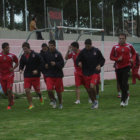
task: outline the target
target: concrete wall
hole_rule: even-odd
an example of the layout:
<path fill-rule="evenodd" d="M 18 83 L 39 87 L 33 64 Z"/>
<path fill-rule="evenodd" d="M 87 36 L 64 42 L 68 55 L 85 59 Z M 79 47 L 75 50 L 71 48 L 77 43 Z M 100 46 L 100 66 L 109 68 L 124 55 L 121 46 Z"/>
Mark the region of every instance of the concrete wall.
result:
<path fill-rule="evenodd" d="M 31 32 L 22 31 L 12 30 L 8 30 L 0 29 L 0 39 L 26 39 Z M 96 36 L 98 35 L 84 35 L 82 36 L 81 36 L 80 40 L 84 40 L 88 38 L 90 38 L 94 41 L 99 41 L 101 40 L 101 36 L 100 35 Z M 64 39 L 67 40 L 76 40 L 78 36 L 78 34 L 64 34 Z M 136 37 L 129 37 L 128 36 L 127 41 L 130 42 L 140 43 L 140 38 Z M 116 42 L 118 39 L 118 37 L 106 36 L 105 37 L 105 41 L 112 41 Z M 42 33 L 42 35 L 45 40 L 49 40 L 49 34 L 47 31 L 46 33 Z M 31 39 L 36 39 L 36 35 L 34 32 L 31 37 Z"/>

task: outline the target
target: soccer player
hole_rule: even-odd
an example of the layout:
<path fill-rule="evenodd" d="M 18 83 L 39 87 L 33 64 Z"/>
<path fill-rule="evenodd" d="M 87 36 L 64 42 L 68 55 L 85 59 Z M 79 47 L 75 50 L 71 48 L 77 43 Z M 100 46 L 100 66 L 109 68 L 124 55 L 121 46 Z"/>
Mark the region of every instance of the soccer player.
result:
<path fill-rule="evenodd" d="M 42 47 L 41 51 L 40 52 L 41 57 L 44 59 L 44 58 L 46 54 L 46 53 L 49 49 L 48 45 L 45 43 L 43 43 L 41 47 Z M 54 104 L 53 103 L 53 102 L 50 96 L 49 95 L 50 101 L 50 105 Z M 43 75 L 44 81 L 46 84 L 46 78 L 44 74 Z"/>
<path fill-rule="evenodd" d="M 95 109 L 98 108 L 98 102 L 96 98 L 97 92 L 98 89 L 96 89 L 96 85 L 98 85 L 100 81 L 100 74 L 99 76 L 101 69 L 101 67 L 104 65 L 105 61 L 104 57 L 102 55 L 101 51 L 99 49 L 92 46 L 92 42 L 91 39 L 86 39 L 85 42 L 85 48 L 82 50 L 81 51 L 78 56 L 76 60 L 76 64 L 83 69 L 82 70 L 84 76 L 85 86 L 89 91 L 90 95 L 89 93 L 90 99 L 91 99 L 93 103 L 91 107 L 91 109 Z"/>
<path fill-rule="evenodd" d="M 72 58 L 73 60 L 75 69 L 74 70 L 75 79 L 76 93 L 76 99 L 75 104 L 80 104 L 80 91 L 79 86 L 83 84 L 84 86 L 84 80 L 82 72 L 82 69 L 76 65 L 76 59 L 80 52 L 79 47 L 79 46 L 78 42 L 72 42 L 68 49 L 67 53 L 66 54 L 65 59 L 67 60 Z"/>
<path fill-rule="evenodd" d="M 43 59 L 45 54 L 46 56 L 46 53 L 49 49 L 48 45 L 45 43 L 43 43 L 41 47 L 43 48 L 40 50 L 40 55 Z M 44 76 L 44 80 L 46 83 L 45 79 L 45 75 L 43 75 Z"/>
<path fill-rule="evenodd" d="M 12 92 L 12 90 L 14 79 L 14 70 L 17 68 L 18 64 L 18 59 L 16 55 L 9 52 L 10 50 L 9 44 L 6 42 L 2 44 L 2 52 L 0 54 L 0 82 L 3 90 L 6 96 L 7 94 L 8 98 L 8 101 L 9 103 L 7 107 L 8 110 L 11 109 L 11 106 L 14 105 L 14 96 Z M 14 62 L 15 64 L 13 67 Z"/>
<path fill-rule="evenodd" d="M 138 74 L 140 63 L 140 58 L 138 57 L 140 57 L 137 51 L 136 54 L 136 59 L 134 63 L 134 65 L 132 65 L 132 84 L 136 84 L 136 81 L 137 77 L 139 81 L 140 79 L 140 75 Z"/>
<path fill-rule="evenodd" d="M 40 90 L 40 71 L 41 71 L 44 64 L 43 61 L 42 57 L 37 53 L 30 49 L 30 44 L 26 42 L 25 41 L 22 45 L 22 46 L 24 53 L 21 57 L 20 62 L 20 64 L 19 69 L 21 74 L 23 70 L 24 70 L 24 86 L 28 102 L 29 102 L 29 108 L 27 109 L 32 109 L 34 107 L 32 101 L 32 97 L 30 91 L 32 86 L 33 86 L 35 91 L 39 97 L 40 99 L 41 104 L 44 104 L 43 98 L 41 93 Z M 25 71 L 24 69 L 25 68 Z"/>
<path fill-rule="evenodd" d="M 119 36 L 119 43 L 117 45 L 113 46 L 110 56 L 110 59 L 116 62 L 116 72 L 119 84 L 120 84 L 121 93 L 122 93 L 120 106 L 124 107 L 124 106 L 128 105 L 129 96 L 128 95 L 128 90 L 129 86 L 128 81 L 130 69 L 131 63 L 135 63 L 134 62 L 136 58 L 136 52 L 132 45 L 127 43 L 126 42 L 126 35 L 125 33 L 121 33 Z"/>
<path fill-rule="evenodd" d="M 59 102 L 59 109 L 62 109 L 63 108 L 62 101 L 62 93 L 64 89 L 63 87 L 63 83 L 62 79 L 63 75 L 63 71 L 62 70 L 64 66 L 64 62 L 63 58 L 61 54 L 56 48 L 56 44 L 55 40 L 50 40 L 49 43 L 49 52 L 48 50 L 44 58 L 45 62 L 45 66 L 46 70 L 44 74 L 45 74 L 46 78 L 46 83 L 48 94 L 51 100 L 52 98 L 53 102 L 53 108 L 56 108 L 56 100 L 54 96 L 53 90 L 56 90 Z"/>

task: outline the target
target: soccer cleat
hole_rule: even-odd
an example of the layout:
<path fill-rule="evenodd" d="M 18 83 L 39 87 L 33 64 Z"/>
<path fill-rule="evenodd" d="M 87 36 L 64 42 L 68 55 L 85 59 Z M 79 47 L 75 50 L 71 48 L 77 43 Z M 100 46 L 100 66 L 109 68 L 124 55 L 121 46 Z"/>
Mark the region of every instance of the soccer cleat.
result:
<path fill-rule="evenodd" d="M 125 101 L 125 105 L 127 106 L 128 105 L 129 97 L 129 95 Z"/>
<path fill-rule="evenodd" d="M 125 107 L 126 106 L 124 102 L 122 101 L 120 104 L 121 107 Z"/>
<path fill-rule="evenodd" d="M 34 107 L 35 106 L 31 105 L 27 108 L 30 110 L 34 108 Z"/>
<path fill-rule="evenodd" d="M 97 109 L 98 107 L 98 101 L 96 101 L 92 104 L 91 109 Z"/>
<path fill-rule="evenodd" d="M 44 105 L 44 100 L 42 96 L 40 99 L 41 106 L 42 105 Z"/>
<path fill-rule="evenodd" d="M 77 104 L 80 104 L 80 100 L 77 100 L 73 103 Z"/>
<path fill-rule="evenodd" d="M 88 103 L 92 104 L 92 101 L 89 97 L 88 102 Z"/>
<path fill-rule="evenodd" d="M 7 108 L 7 110 L 11 110 L 11 106 L 8 105 Z"/>
<path fill-rule="evenodd" d="M 60 103 L 58 108 L 60 109 L 63 109 L 63 105 L 61 104 Z"/>
<path fill-rule="evenodd" d="M 55 110 L 56 106 L 56 101 L 53 101 L 52 109 L 53 107 Z"/>

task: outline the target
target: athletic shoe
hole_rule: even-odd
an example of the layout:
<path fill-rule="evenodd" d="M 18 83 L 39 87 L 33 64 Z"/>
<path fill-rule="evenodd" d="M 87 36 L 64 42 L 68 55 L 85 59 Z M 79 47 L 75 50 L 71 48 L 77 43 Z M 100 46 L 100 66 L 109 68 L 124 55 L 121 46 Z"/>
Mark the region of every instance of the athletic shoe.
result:
<path fill-rule="evenodd" d="M 53 105 L 53 101 L 52 102 L 51 100 L 50 105 Z"/>
<path fill-rule="evenodd" d="M 88 102 L 88 103 L 92 104 L 92 101 L 89 97 Z"/>
<path fill-rule="evenodd" d="M 120 104 L 121 107 L 125 107 L 126 106 L 124 102 L 122 101 Z"/>
<path fill-rule="evenodd" d="M 63 109 L 63 105 L 61 104 L 60 103 L 58 108 L 60 109 Z"/>
<path fill-rule="evenodd" d="M 31 105 L 27 108 L 30 110 L 31 110 L 35 107 L 32 105 Z"/>
<path fill-rule="evenodd" d="M 125 105 L 127 106 L 128 105 L 129 97 L 129 95 L 125 101 Z"/>
<path fill-rule="evenodd" d="M 77 100 L 73 103 L 77 104 L 80 104 L 80 100 Z"/>
<path fill-rule="evenodd" d="M 41 106 L 42 105 L 44 105 L 44 100 L 42 96 L 40 99 Z"/>
<path fill-rule="evenodd" d="M 55 110 L 56 106 L 56 101 L 53 101 L 52 108 L 54 108 Z"/>
<path fill-rule="evenodd" d="M 7 108 L 7 110 L 11 110 L 11 106 L 8 105 Z"/>
<path fill-rule="evenodd" d="M 92 103 L 91 109 L 97 109 L 98 107 L 98 102 L 96 101 L 94 101 L 93 105 Z"/>

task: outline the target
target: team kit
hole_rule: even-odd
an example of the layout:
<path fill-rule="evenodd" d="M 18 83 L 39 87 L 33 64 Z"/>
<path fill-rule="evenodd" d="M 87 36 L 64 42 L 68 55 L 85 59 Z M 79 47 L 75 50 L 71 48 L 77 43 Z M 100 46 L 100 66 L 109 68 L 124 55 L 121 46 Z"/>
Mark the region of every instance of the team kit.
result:
<path fill-rule="evenodd" d="M 66 61 L 72 58 L 74 65 L 74 72 L 76 92 L 76 99 L 75 104 L 80 104 L 80 86 L 83 85 L 88 93 L 89 101 L 91 104 L 91 109 L 98 109 L 99 105 L 99 101 L 98 100 L 99 96 L 99 92 L 100 78 L 101 67 L 103 67 L 105 63 L 105 59 L 100 50 L 92 45 L 92 39 L 86 39 L 84 43 L 85 47 L 81 50 L 79 49 L 79 45 L 76 41 L 71 43 L 68 47 L 65 57 L 65 61 L 60 51 L 56 50 L 56 44 L 55 40 L 49 40 L 48 45 L 45 43 L 42 44 L 40 54 L 32 50 L 29 43 L 25 42 L 22 45 L 23 53 L 19 61 L 16 55 L 10 52 L 10 46 L 6 41 L 2 45 L 2 51 L 0 54 L 0 81 L 3 91 L 8 98 L 8 103 L 7 110 L 10 110 L 14 104 L 14 95 L 12 91 L 14 80 L 14 70 L 19 67 L 19 72 L 24 75 L 24 87 L 27 98 L 29 104 L 28 109 L 30 110 L 35 107 L 32 101 L 31 88 L 32 86 L 39 98 L 41 104 L 44 105 L 44 100 L 42 94 L 40 90 L 40 77 L 42 72 L 44 79 L 51 107 L 54 108 L 63 109 L 62 91 L 64 91 L 63 82 L 63 76 L 64 78 L 63 69 Z M 121 99 L 120 106 L 124 107 L 128 105 L 129 97 L 129 92 L 128 94 L 129 86 L 128 81 L 130 69 L 136 67 L 136 52 L 134 48 L 131 44 L 126 43 L 126 34 L 122 33 L 118 37 L 119 40 L 118 44 L 114 45 L 111 51 L 110 55 L 110 59 L 115 62 L 116 79 L 119 85 L 121 93 Z M 133 70 L 139 79 L 138 70 Z M 54 91 L 56 91 L 57 97 L 54 95 Z"/>

